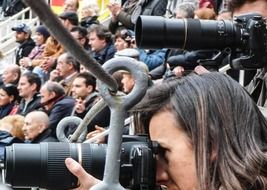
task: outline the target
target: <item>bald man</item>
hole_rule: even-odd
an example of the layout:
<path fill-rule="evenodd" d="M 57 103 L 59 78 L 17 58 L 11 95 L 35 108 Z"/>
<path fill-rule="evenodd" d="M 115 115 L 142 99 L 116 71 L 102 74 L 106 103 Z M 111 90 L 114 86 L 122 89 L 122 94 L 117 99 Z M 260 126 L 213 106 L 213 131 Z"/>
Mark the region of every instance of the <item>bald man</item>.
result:
<path fill-rule="evenodd" d="M 19 66 L 15 64 L 12 64 L 10 65 L 4 69 L 2 76 L 2 80 L 4 84 L 6 84 L 10 83 L 16 85 L 17 85 L 21 74 L 21 71 Z"/>
<path fill-rule="evenodd" d="M 40 111 L 34 111 L 29 113 L 28 113 L 25 118 L 24 124 L 22 129 L 25 137 L 25 140 L 31 142 L 31 143 L 50 142 L 57 142 L 58 140 L 51 136 L 51 129 L 49 129 L 49 119 L 48 115 L 44 112 Z"/>

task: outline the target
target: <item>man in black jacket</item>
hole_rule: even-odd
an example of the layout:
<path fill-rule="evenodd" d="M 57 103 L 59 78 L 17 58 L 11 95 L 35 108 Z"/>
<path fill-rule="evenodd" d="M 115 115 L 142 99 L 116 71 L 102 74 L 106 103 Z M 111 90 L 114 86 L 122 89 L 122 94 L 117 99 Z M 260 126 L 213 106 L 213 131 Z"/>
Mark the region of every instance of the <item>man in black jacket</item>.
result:
<path fill-rule="evenodd" d="M 20 78 L 18 85 L 19 97 L 20 95 L 21 99 L 18 111 L 17 110 L 17 114 L 24 115 L 24 116 L 30 112 L 38 109 L 39 107 L 40 109 L 40 96 L 39 91 L 41 87 L 41 81 L 40 77 L 36 74 L 31 72 L 25 72 Z"/>
<path fill-rule="evenodd" d="M 40 91 L 41 97 L 41 103 L 43 107 L 45 112 L 48 114 L 49 118 L 49 127 L 52 131 L 52 136 L 56 137 L 56 130 L 57 126 L 61 119 L 71 115 L 73 109 L 75 104 L 75 100 L 71 97 L 70 96 L 66 96 L 64 89 L 60 84 L 56 82 L 48 81 L 42 87 Z"/>
<path fill-rule="evenodd" d="M 35 43 L 31 37 L 31 29 L 27 25 L 23 23 L 15 27 L 12 27 L 12 31 L 16 31 L 16 42 L 20 44 L 19 45 L 16 50 L 16 64 L 19 65 L 19 60 L 24 57 L 27 57 L 35 46 Z"/>

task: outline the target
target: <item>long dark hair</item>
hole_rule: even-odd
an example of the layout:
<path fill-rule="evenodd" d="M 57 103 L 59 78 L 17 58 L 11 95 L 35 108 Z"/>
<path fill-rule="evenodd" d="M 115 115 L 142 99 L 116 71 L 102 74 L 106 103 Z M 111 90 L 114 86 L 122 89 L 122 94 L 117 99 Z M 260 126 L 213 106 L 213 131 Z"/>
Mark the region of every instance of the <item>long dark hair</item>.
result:
<path fill-rule="evenodd" d="M 265 153 L 267 150 L 267 122 L 256 105 L 245 90 L 235 81 L 228 76 L 220 73 L 209 73 L 201 75 L 194 74 L 179 79 L 167 81 L 159 85 L 152 88 L 141 103 L 135 107 L 135 110 L 140 111 L 146 116 L 147 122 L 155 113 L 167 110 L 172 112 L 176 116 L 177 121 L 190 139 L 194 149 L 196 160 L 196 169 L 199 181 L 199 187 L 196 189 L 205 190 L 260 190 L 267 189 L 267 156 Z"/>

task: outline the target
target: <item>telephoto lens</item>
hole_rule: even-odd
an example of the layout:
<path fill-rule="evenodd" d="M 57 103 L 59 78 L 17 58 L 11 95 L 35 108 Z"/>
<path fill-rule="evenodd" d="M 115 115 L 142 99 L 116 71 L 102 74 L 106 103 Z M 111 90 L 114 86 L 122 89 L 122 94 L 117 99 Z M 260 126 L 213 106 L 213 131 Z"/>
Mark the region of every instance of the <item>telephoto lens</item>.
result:
<path fill-rule="evenodd" d="M 29 144 L 16 144 L 6 147 L 5 164 L 5 175 L 6 183 L 10 184 L 14 187 L 38 187 L 55 190 L 76 188 L 79 180 L 73 175 L 69 171 L 65 165 L 65 159 L 69 157 L 73 158 L 83 166 L 86 171 L 92 172 L 95 177 L 100 178 L 103 176 L 104 167 L 106 150 L 106 146 L 98 144 L 51 143 Z"/>
<path fill-rule="evenodd" d="M 65 165 L 65 158 L 70 157 L 79 162 L 86 171 L 95 177 L 99 179 L 103 178 L 106 155 L 107 144 L 71 143 L 45 142 L 47 143 L 33 144 L 17 144 L 15 143 L 5 148 L 5 182 L 13 187 L 37 187 L 52 190 L 72 189 L 78 186 L 78 179 L 73 175 L 69 171 Z M 156 156 L 153 152 L 157 152 L 157 143 L 149 141 L 147 137 L 132 136 L 128 138 L 126 137 L 122 138 L 126 141 L 122 142 L 120 166 L 120 182 L 122 186 L 133 190 L 146 189 L 154 189 L 156 172 Z"/>
<path fill-rule="evenodd" d="M 140 16 L 137 21 L 135 28 L 135 33 L 136 43 L 139 48 L 148 49 L 175 48 L 179 48 L 188 50 L 209 49 L 222 49 L 226 47 L 238 47 L 242 42 L 242 32 L 239 26 L 234 24 L 232 21 L 224 20 L 210 20 L 188 19 L 168 19 L 158 16 Z"/>

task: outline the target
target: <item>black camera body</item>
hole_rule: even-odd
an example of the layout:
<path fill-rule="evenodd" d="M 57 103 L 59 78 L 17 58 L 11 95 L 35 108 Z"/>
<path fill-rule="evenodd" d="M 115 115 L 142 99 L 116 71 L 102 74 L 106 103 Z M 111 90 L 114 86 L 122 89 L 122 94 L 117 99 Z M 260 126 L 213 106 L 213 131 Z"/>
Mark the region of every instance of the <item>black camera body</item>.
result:
<path fill-rule="evenodd" d="M 222 59 L 228 57 L 232 68 L 237 69 L 255 69 L 264 67 L 267 62 L 267 33 L 266 22 L 260 14 L 252 13 L 235 17 L 233 21 L 227 20 L 210 20 L 188 19 L 166 19 L 162 17 L 140 16 L 137 21 L 135 29 L 136 37 L 136 43 L 138 47 L 146 49 L 156 49 L 163 48 L 193 50 L 202 50 L 219 51 L 222 53 L 217 55 L 214 58 L 205 60 L 207 64 L 216 64 L 220 65 Z"/>
<path fill-rule="evenodd" d="M 67 170 L 64 160 L 68 157 L 71 157 L 81 164 L 88 173 L 99 179 L 103 179 L 107 145 L 105 144 L 91 144 L 85 143 L 81 144 L 77 143 L 64 143 L 50 142 L 52 143 L 28 144 L 16 144 L 6 147 L 5 154 L 5 178 L 6 182 L 14 187 L 38 187 L 53 190 L 71 189 L 77 187 L 78 179 Z M 120 182 L 123 187 L 135 190 L 146 189 L 154 189 L 155 185 L 156 163 L 155 152 L 157 152 L 157 145 L 155 142 L 151 142 L 146 136 L 123 136 L 123 140 L 121 152 Z"/>

